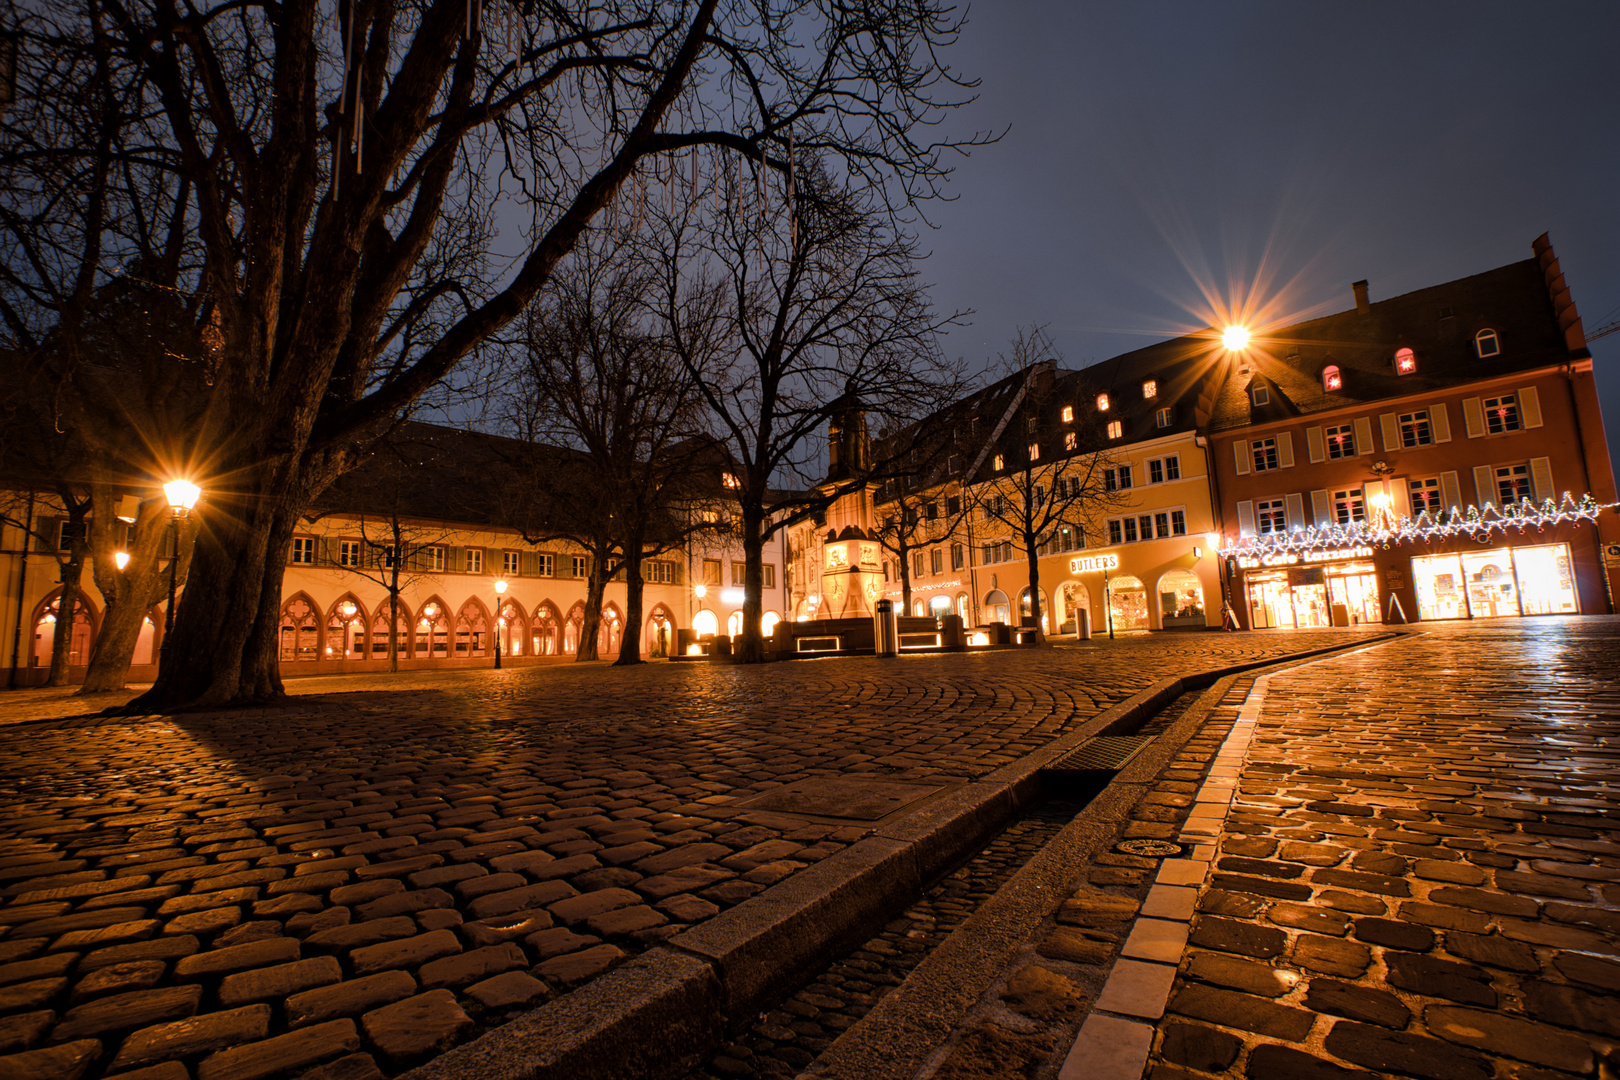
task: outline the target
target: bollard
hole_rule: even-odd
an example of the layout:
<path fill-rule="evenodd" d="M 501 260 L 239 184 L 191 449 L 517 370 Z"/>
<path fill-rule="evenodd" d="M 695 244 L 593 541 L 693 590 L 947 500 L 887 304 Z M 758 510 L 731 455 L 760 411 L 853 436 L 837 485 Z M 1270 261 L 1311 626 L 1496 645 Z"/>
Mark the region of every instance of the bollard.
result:
<path fill-rule="evenodd" d="M 898 652 L 898 630 L 893 601 L 886 599 L 881 599 L 874 604 L 874 652 L 880 656 L 895 656 Z"/>
<path fill-rule="evenodd" d="M 1092 635 L 1089 610 L 1083 609 L 1076 611 L 1078 636 L 1079 640 L 1091 640 Z"/>

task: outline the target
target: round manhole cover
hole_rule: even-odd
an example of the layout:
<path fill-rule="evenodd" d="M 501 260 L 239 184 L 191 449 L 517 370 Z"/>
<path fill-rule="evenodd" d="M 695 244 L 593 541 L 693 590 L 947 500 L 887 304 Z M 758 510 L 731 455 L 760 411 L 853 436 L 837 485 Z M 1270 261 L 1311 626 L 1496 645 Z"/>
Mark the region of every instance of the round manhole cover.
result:
<path fill-rule="evenodd" d="M 1183 850 L 1180 844 L 1168 841 L 1153 839 L 1130 839 L 1122 841 L 1116 845 L 1116 850 L 1129 855 L 1154 858 L 1163 858 L 1181 854 Z"/>

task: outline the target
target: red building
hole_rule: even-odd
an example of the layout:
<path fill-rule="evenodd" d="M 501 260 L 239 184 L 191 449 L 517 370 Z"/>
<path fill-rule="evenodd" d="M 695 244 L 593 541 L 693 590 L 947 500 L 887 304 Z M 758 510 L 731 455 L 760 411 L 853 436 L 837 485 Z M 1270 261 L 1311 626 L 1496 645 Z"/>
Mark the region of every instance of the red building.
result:
<path fill-rule="evenodd" d="M 1581 321 L 1545 234 L 1533 243 L 1533 259 L 1372 304 L 1365 281 L 1356 284 L 1354 310 L 1257 334 L 1246 349 L 1231 353 L 1206 426 L 1223 521 L 1231 603 L 1245 628 L 1579 613 L 1612 613 L 1620 571 L 1620 532 L 1614 479 Z"/>

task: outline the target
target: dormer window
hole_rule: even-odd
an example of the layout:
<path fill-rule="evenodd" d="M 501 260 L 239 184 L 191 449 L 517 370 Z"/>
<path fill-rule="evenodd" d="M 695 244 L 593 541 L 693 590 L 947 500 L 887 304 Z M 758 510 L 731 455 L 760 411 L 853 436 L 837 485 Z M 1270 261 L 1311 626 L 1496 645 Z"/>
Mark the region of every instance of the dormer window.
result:
<path fill-rule="evenodd" d="M 1150 400 L 1156 398 L 1157 394 L 1157 384 L 1155 379 L 1144 380 L 1142 387 L 1143 396 L 1145 400 Z"/>
<path fill-rule="evenodd" d="M 1109 394 L 1105 393 L 1100 393 L 1096 399 L 1096 406 L 1099 412 L 1105 412 L 1109 410 L 1110 406 Z"/>
<path fill-rule="evenodd" d="M 1501 351 L 1498 334 L 1492 329 L 1485 329 L 1478 332 L 1475 337 L 1476 352 L 1480 358 L 1486 358 L 1498 355 Z"/>
<path fill-rule="evenodd" d="M 1342 389 L 1343 381 L 1339 367 L 1330 365 L 1322 370 L 1322 381 L 1325 392 L 1336 392 Z"/>
<path fill-rule="evenodd" d="M 1263 406 L 1269 404 L 1269 393 L 1266 387 L 1257 385 L 1251 388 L 1251 399 L 1254 406 Z"/>
<path fill-rule="evenodd" d="M 1074 418 L 1074 413 L 1073 406 L 1066 405 L 1062 408 L 1061 415 L 1062 422 L 1067 423 L 1072 423 Z"/>
<path fill-rule="evenodd" d="M 1107 428 L 1107 434 L 1110 439 L 1117 439 L 1122 437 L 1123 433 L 1122 421 L 1113 421 L 1108 423 Z"/>
<path fill-rule="evenodd" d="M 1004 456 L 1000 454 L 996 454 L 993 459 L 993 469 L 996 471 L 1002 471 L 1004 468 Z"/>
<path fill-rule="evenodd" d="M 724 487 L 730 489 L 736 489 L 740 487 L 740 483 L 735 475 L 729 472 L 722 473 L 722 482 Z"/>
<path fill-rule="evenodd" d="M 1409 348 L 1401 348 L 1394 356 L 1394 368 L 1397 375 L 1407 375 L 1415 373 L 1417 366 L 1414 351 Z"/>

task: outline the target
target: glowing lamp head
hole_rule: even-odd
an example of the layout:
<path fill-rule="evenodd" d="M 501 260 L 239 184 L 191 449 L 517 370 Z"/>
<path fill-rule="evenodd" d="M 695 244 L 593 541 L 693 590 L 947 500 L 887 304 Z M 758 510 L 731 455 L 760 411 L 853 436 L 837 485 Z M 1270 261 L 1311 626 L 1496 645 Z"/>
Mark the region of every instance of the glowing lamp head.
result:
<path fill-rule="evenodd" d="M 116 566 L 120 571 L 126 568 L 130 560 L 130 556 L 128 552 L 122 551 L 114 552 L 114 561 Z"/>
<path fill-rule="evenodd" d="M 345 601 L 339 606 L 339 610 L 345 618 L 352 618 L 358 609 L 356 605 L 350 601 Z"/>
<path fill-rule="evenodd" d="M 695 596 L 700 599 L 704 598 L 707 593 L 707 589 L 705 585 L 700 583 L 694 586 L 693 591 Z"/>
<path fill-rule="evenodd" d="M 506 591 L 508 584 L 503 578 L 494 582 L 494 588 L 498 595 L 502 594 Z"/>
<path fill-rule="evenodd" d="M 1207 546 L 1213 551 L 1219 549 L 1222 545 L 1222 535 L 1212 532 L 1207 534 L 1205 538 Z"/>
<path fill-rule="evenodd" d="M 1240 351 L 1248 347 L 1250 335 L 1245 327 L 1235 325 L 1226 327 L 1222 336 L 1223 343 L 1229 351 Z"/>
<path fill-rule="evenodd" d="M 177 479 L 164 484 L 164 490 L 169 504 L 177 513 L 189 511 L 194 507 L 200 496 L 201 490 L 198 486 L 184 479 Z"/>

